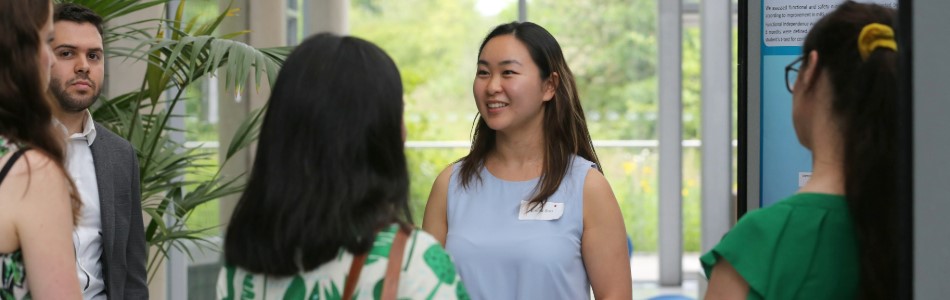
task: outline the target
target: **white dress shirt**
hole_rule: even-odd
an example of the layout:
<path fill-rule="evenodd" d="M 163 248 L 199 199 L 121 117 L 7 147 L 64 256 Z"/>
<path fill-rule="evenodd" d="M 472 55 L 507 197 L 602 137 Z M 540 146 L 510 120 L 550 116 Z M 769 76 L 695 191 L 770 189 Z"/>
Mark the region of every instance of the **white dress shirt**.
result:
<path fill-rule="evenodd" d="M 73 234 L 73 240 L 77 261 L 77 272 L 84 299 L 107 299 L 101 261 L 102 249 L 102 230 L 100 204 L 95 168 L 91 151 L 91 147 L 96 137 L 96 131 L 92 115 L 86 109 L 86 116 L 81 133 L 70 134 L 65 126 L 57 120 L 53 121 L 68 137 L 66 167 L 77 189 L 82 201 L 82 206 L 79 218 Z"/>

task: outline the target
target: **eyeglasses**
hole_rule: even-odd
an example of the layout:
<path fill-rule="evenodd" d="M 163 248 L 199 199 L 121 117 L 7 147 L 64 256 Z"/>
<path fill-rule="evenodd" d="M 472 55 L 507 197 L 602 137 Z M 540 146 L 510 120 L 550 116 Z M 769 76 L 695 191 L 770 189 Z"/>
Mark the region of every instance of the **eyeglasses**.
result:
<path fill-rule="evenodd" d="M 799 72 L 801 66 L 800 65 L 804 58 L 804 55 L 795 60 L 785 67 L 785 78 L 786 86 L 789 92 L 793 94 L 793 88 Z"/>

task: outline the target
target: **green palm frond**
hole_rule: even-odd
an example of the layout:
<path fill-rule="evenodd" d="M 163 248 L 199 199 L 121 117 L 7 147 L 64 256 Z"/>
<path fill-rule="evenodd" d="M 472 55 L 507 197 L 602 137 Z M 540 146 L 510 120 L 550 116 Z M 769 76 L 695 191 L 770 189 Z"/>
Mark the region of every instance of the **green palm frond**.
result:
<path fill-rule="evenodd" d="M 266 107 L 263 107 L 251 113 L 251 117 L 243 121 L 234 135 L 234 138 L 228 148 L 225 158 L 225 160 L 229 160 L 234 154 L 250 145 L 254 141 L 256 141 L 259 135 L 261 123 L 263 122 L 263 117 Z"/>

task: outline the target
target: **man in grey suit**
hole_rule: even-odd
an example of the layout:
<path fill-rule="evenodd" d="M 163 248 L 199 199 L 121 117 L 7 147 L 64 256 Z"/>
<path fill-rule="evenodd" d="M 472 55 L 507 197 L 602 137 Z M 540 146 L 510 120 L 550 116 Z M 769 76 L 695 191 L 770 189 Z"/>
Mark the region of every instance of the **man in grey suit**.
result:
<path fill-rule="evenodd" d="M 56 113 L 57 125 L 67 135 L 67 168 L 83 203 L 73 237 L 77 262 L 77 270 L 84 299 L 148 299 L 145 264 L 146 252 L 140 196 L 139 169 L 136 153 L 130 143 L 94 122 L 88 109 L 99 96 L 104 76 L 104 63 L 101 18 L 88 8 L 73 4 L 60 4 L 55 7 L 54 18 L 55 37 L 51 43 L 56 60 L 51 71 L 50 89 L 59 104 Z"/>

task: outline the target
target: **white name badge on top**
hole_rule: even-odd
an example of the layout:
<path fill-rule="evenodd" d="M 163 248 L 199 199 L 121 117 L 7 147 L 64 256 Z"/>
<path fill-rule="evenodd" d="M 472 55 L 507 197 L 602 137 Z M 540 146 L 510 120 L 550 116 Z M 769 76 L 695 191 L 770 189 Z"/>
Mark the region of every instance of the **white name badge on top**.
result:
<path fill-rule="evenodd" d="M 564 203 L 552 202 L 548 202 L 542 207 L 536 207 L 532 209 L 533 204 L 531 204 L 527 201 L 521 201 L 521 204 L 519 212 L 519 220 L 556 220 L 562 218 L 564 211 Z"/>

